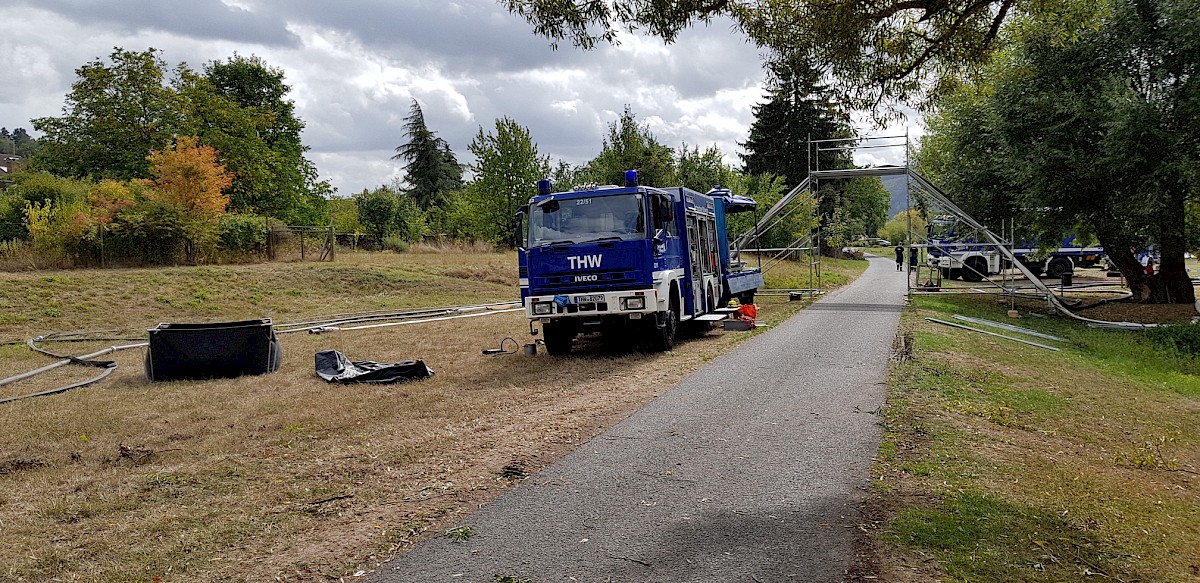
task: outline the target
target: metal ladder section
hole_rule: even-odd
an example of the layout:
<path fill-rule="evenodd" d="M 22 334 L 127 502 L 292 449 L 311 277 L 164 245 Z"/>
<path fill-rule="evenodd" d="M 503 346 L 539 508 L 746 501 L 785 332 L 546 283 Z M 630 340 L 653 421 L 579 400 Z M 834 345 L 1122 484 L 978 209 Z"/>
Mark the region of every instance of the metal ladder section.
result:
<path fill-rule="evenodd" d="M 810 178 L 806 178 L 785 195 L 774 205 L 763 216 L 751 229 L 739 236 L 731 245 L 731 250 L 738 253 L 745 248 L 748 242 L 757 238 L 778 224 L 799 206 L 788 208 L 795 200 L 806 201 L 811 201 L 813 197 L 810 187 Z M 779 216 L 787 208 L 787 213 Z"/>
<path fill-rule="evenodd" d="M 758 241 L 762 235 L 778 225 L 796 211 L 804 208 L 811 203 L 815 211 L 817 195 L 811 179 L 807 177 L 787 193 L 764 214 L 752 228 L 739 236 L 730 245 L 730 255 L 740 260 L 743 251 L 757 252 L 760 257 L 760 269 L 763 274 L 783 262 L 791 253 L 808 251 L 815 260 L 810 260 L 808 264 L 810 287 L 800 291 L 810 294 L 818 293 L 820 286 L 820 254 L 812 255 L 811 250 L 819 245 L 819 227 L 813 229 L 807 234 L 799 236 L 783 248 L 771 249 L 760 249 L 748 247 L 752 241 Z M 764 262 L 761 259 L 763 251 L 775 253 Z"/>

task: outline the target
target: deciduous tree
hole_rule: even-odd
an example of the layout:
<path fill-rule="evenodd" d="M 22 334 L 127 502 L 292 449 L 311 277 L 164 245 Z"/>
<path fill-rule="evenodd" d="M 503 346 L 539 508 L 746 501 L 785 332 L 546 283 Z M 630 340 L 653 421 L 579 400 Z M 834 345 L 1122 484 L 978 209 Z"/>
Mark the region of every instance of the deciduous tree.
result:
<path fill-rule="evenodd" d="M 727 187 L 731 182 L 733 170 L 725 165 L 721 151 L 714 145 L 709 147 L 702 152 L 696 147 L 689 148 L 685 143 L 679 150 L 679 155 L 675 163 L 677 170 L 678 183 L 699 192 L 706 192 L 715 187 Z"/>
<path fill-rule="evenodd" d="M 148 183 L 153 189 L 152 197 L 161 202 L 172 204 L 192 214 L 214 216 L 224 212 L 229 203 L 229 197 L 222 192 L 232 184 L 232 175 L 218 160 L 217 150 L 209 146 L 199 145 L 196 136 L 180 136 L 172 149 L 151 152 L 148 158 L 152 178 Z"/>
<path fill-rule="evenodd" d="M 147 153 L 168 147 L 179 126 L 175 95 L 164 79 L 164 63 L 155 49 L 137 52 L 116 48 L 107 62 L 97 59 L 76 70 L 77 79 L 68 95 L 60 117 L 45 117 L 32 120 L 35 129 L 43 132 L 38 154 L 32 161 L 33 166 L 65 177 L 128 179 L 148 176 Z"/>
<path fill-rule="evenodd" d="M 942 101 L 938 115 L 930 122 L 931 136 L 920 156 L 954 192 L 967 194 L 963 203 L 994 222 L 1006 209 L 1018 214 L 1042 241 L 1058 240 L 1065 229 L 1078 227 L 1096 235 L 1141 302 L 1190 303 L 1196 298 L 1184 264 L 1187 201 L 1200 198 L 1200 87 L 1195 74 L 1200 67 L 1200 6 L 1193 0 L 1113 0 L 1108 10 L 1098 14 L 1098 25 L 1082 29 L 1067 27 L 1058 22 L 1030 20 L 1015 30 L 1013 46 L 982 76 Z M 1161 270 L 1154 275 L 1144 274 L 1134 252 L 1155 243 L 1161 252 Z"/>
<path fill-rule="evenodd" d="M 584 173 L 586 179 L 599 184 L 624 184 L 625 171 L 638 170 L 640 184 L 652 186 L 673 186 L 676 181 L 672 149 L 658 142 L 647 125 L 639 126 L 631 109 L 627 105 L 619 119 L 609 124 L 607 137 L 603 141 L 601 153 L 587 164 Z"/>
<path fill-rule="evenodd" d="M 537 192 L 537 181 L 549 174 L 549 157 L 540 155 L 528 129 L 506 116 L 495 121 L 494 131 L 485 133 L 482 126 L 468 148 L 477 160 L 472 166 L 475 178 L 471 191 L 476 199 L 476 210 L 481 216 L 487 231 L 480 234 L 488 240 L 512 247 L 517 244 L 511 220 L 517 209 Z"/>
<path fill-rule="evenodd" d="M 225 106 L 210 113 L 225 117 L 232 131 L 227 136 L 214 131 L 205 142 L 215 145 L 235 175 L 234 185 L 229 192 L 234 208 L 242 212 L 253 211 L 293 223 L 312 224 L 325 218 L 327 214 L 324 207 L 325 195 L 332 193 L 332 187 L 326 182 L 318 181 L 315 167 L 304 155 L 310 149 L 302 143 L 301 133 L 305 125 L 295 114 L 295 103 L 287 97 L 291 89 L 286 83 L 283 71 L 270 66 L 258 56 L 247 57 L 236 55 L 224 61 L 212 61 L 204 66 L 204 78 L 218 96 L 237 106 L 240 112 Z M 207 127 L 214 127 L 211 117 L 200 117 L 195 125 L 208 123 Z"/>

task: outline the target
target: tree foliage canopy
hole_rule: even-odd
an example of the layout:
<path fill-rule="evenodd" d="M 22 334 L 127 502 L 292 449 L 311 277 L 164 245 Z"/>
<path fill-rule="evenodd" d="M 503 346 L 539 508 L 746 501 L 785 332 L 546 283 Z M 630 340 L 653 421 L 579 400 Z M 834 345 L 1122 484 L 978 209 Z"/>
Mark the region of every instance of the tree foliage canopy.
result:
<path fill-rule="evenodd" d="M 11 132 L 5 127 L 0 127 L 0 154 L 9 154 L 16 155 L 28 158 L 34 155 L 37 149 L 37 140 L 31 137 L 24 128 L 16 128 Z"/>
<path fill-rule="evenodd" d="M 233 208 L 243 212 L 258 212 L 294 223 L 311 224 L 323 217 L 324 196 L 332 191 L 330 185 L 318 181 L 316 169 L 304 155 L 308 148 L 300 141 L 304 123 L 294 115 L 294 103 L 286 97 L 291 88 L 284 83 L 284 72 L 267 65 L 261 58 L 236 56 L 224 61 L 213 61 L 205 65 L 203 76 L 184 70 L 180 73 L 179 93 L 188 97 L 183 131 L 201 136 L 202 141 L 216 148 L 236 177 L 229 193 Z"/>
<path fill-rule="evenodd" d="M 609 124 L 607 136 L 604 140 L 600 154 L 586 165 L 584 173 L 586 179 L 598 184 L 623 184 L 626 170 L 638 170 L 640 184 L 656 186 L 673 185 L 676 181 L 672 149 L 658 142 L 647 125 L 637 125 L 636 117 L 627 105 L 619 119 Z"/>
<path fill-rule="evenodd" d="M 107 63 L 97 59 L 76 69 L 77 80 L 68 94 L 62 117 L 45 117 L 32 120 L 34 128 L 43 132 L 39 153 L 32 163 L 35 168 L 44 169 L 61 176 L 80 178 L 109 178 L 123 180 L 147 177 L 149 166 L 146 157 L 150 151 L 167 148 L 179 124 L 175 95 L 165 83 L 165 64 L 155 49 L 138 52 L 116 48 L 111 54 Z"/>
<path fill-rule="evenodd" d="M 153 188 L 151 198 L 177 206 L 189 213 L 212 215 L 219 215 L 225 211 L 230 200 L 222 191 L 232 183 L 232 174 L 219 162 L 216 150 L 209 146 L 200 145 L 194 136 L 179 136 L 173 149 L 152 152 L 148 158 L 153 179 L 147 182 Z"/>
<path fill-rule="evenodd" d="M 802 61 L 792 60 L 768 62 L 767 101 L 752 107 L 754 118 L 747 140 L 741 144 L 746 150 L 741 156 L 744 171 L 751 174 L 768 173 L 783 176 L 790 186 L 795 186 L 808 175 L 810 159 L 809 140 L 848 138 L 854 134 L 847 114 L 831 99 L 829 88 L 821 82 L 821 73 Z M 827 169 L 848 167 L 850 160 L 844 153 L 824 152 L 818 168 Z"/>
<path fill-rule="evenodd" d="M 676 162 L 676 174 L 681 185 L 699 192 L 706 192 L 715 187 L 728 187 L 731 183 L 734 171 L 725 165 L 721 151 L 714 145 L 709 147 L 702 152 L 696 147 L 690 148 L 684 143 L 679 152 Z"/>
<path fill-rule="evenodd" d="M 1020 13 L 1042 14 L 1076 22 L 1085 17 L 1097 0 L 685 0 L 666 2 L 658 0 L 499 0 L 508 10 L 525 18 L 537 33 L 549 38 L 554 46 L 562 40 L 587 50 L 602 42 L 617 43 L 619 30 L 645 34 L 673 42 L 683 30 L 695 25 L 711 23 L 715 17 L 729 17 L 740 31 L 759 46 L 778 54 L 819 64 L 844 83 L 837 85 L 847 103 L 868 107 L 887 97 L 905 98 L 925 92 L 927 82 L 984 62 L 996 43 L 1003 23 Z"/>
<path fill-rule="evenodd" d="M 528 129 L 506 116 L 495 121 L 494 132 L 484 132 L 482 126 L 468 148 L 476 159 L 472 167 L 475 178 L 472 191 L 485 231 L 479 235 L 512 247 L 516 247 L 515 233 L 511 226 L 515 211 L 537 192 L 537 180 L 547 176 L 550 170 L 549 158 L 540 155 Z"/>
<path fill-rule="evenodd" d="M 954 192 L 977 217 L 993 223 L 1013 216 L 1042 240 L 1057 240 L 1066 228 L 1076 227 L 1095 234 L 1142 301 L 1190 303 L 1195 299 L 1183 262 L 1187 202 L 1200 199 L 1200 49 L 1200 3 L 1195 0 L 1113 0 L 1098 16 L 1098 25 L 1080 29 L 1052 21 L 1026 19 L 1013 29 L 1013 46 L 997 57 L 985 73 L 943 98 L 920 154 L 921 166 Z M 1153 243 L 1161 250 L 1161 271 L 1153 277 L 1144 275 L 1134 253 Z"/>
<path fill-rule="evenodd" d="M 168 79 L 166 65 L 155 48 L 140 52 L 115 49 L 106 63 L 98 59 L 79 68 L 61 116 L 33 119 L 34 127 L 44 133 L 31 166 L 65 177 L 128 180 L 149 177 L 147 154 L 169 148 L 175 135 L 197 136 L 199 143 L 216 148 L 221 162 L 235 175 L 229 193 L 233 210 L 261 213 L 291 222 L 311 224 L 322 220 L 324 199 L 333 189 L 319 180 L 299 138 L 303 125 L 295 116 L 282 73 L 255 57 L 237 57 L 207 64 L 200 74 L 180 64 Z"/>

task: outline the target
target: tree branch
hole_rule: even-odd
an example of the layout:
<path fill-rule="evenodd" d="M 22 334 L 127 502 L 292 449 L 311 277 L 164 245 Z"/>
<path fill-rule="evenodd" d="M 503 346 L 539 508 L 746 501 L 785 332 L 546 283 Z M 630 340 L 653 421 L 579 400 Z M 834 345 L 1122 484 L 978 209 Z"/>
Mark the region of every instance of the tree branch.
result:
<path fill-rule="evenodd" d="M 995 39 L 999 31 L 999 29 L 1007 15 L 1007 13 L 1015 0 L 1004 0 L 985 37 L 985 43 L 990 44 L 991 41 Z"/>
<path fill-rule="evenodd" d="M 905 0 L 868 14 L 866 16 L 871 20 L 877 21 L 889 18 L 905 10 L 923 9 L 928 11 L 931 3 L 937 2 L 937 0 Z"/>

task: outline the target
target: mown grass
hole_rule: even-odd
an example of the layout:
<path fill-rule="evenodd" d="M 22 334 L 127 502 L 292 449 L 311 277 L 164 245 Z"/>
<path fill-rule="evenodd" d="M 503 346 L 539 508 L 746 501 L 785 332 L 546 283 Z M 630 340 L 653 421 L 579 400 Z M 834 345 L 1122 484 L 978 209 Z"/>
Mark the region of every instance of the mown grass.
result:
<path fill-rule="evenodd" d="M 1200 572 L 1200 435 L 1200 380 L 1189 340 L 1194 331 L 1180 329 L 1147 333 L 1093 329 L 1064 318 L 1026 317 L 1014 322 L 1004 315 L 1008 306 L 974 296 L 917 296 L 902 320 L 902 334 L 912 335 L 913 355 L 895 366 L 890 381 L 885 437 L 876 465 L 871 507 L 879 509 L 876 553 L 884 579 L 911 581 L 938 579 L 950 581 L 1195 581 Z M 955 313 L 1014 323 L 1067 339 L 1063 343 L 1027 338 L 1062 348 L 1056 352 L 927 322 L 925 316 L 949 319 Z M 1040 309 L 1026 304 L 1021 311 L 1028 316 Z"/>
<path fill-rule="evenodd" d="M 672 386 L 680 378 L 746 338 L 747 334 L 715 332 L 683 340 L 667 355 L 609 351 L 588 347 L 569 359 L 480 354 L 508 337 L 532 343 L 520 312 L 488 317 L 340 333 L 282 335 L 283 366 L 271 375 L 199 382 L 149 383 L 144 376 L 140 349 L 108 355 L 120 366 L 106 381 L 59 395 L 0 405 L 0 533 L 0 580 L 179 581 L 333 580 L 373 567 L 422 538 L 463 524 L 465 515 L 515 482 L 504 470 L 516 463 L 530 474 Z M 0 356 L 0 378 L 52 362 L 22 345 L 31 336 L 79 329 L 104 338 L 145 338 L 145 330 L 161 322 L 227 321 L 271 316 L 277 324 L 338 314 L 516 300 L 515 254 L 415 248 L 408 253 L 339 253 L 337 262 L 13 273 L 0 274 L 0 314 L 12 315 L 0 327 Z M 313 353 L 332 347 L 353 359 L 389 362 L 421 358 L 437 372 L 420 383 L 385 386 L 328 386 L 313 374 Z M 95 375 L 95 370 L 72 366 L 0 388 L 0 398 L 55 387 Z M 805 304 L 765 295 L 760 301 L 760 319 L 772 325 Z M 52 350 L 79 355 L 126 340 L 44 344 Z M 836 267 L 847 278 L 865 268 L 865 261 Z"/>

